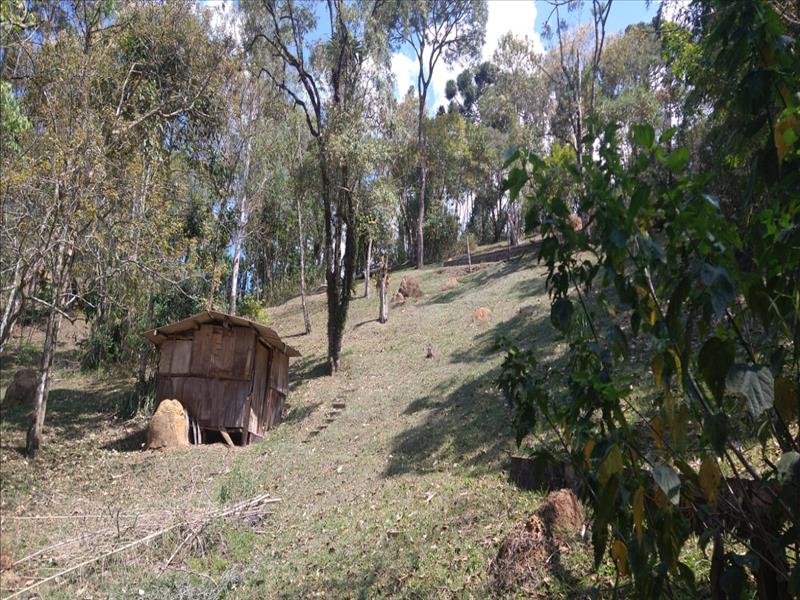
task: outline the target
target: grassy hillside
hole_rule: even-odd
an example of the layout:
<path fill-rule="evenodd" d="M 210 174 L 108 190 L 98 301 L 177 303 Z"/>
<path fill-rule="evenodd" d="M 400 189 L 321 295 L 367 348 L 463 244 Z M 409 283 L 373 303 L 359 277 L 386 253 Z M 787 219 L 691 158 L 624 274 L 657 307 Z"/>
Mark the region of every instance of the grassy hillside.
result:
<path fill-rule="evenodd" d="M 526 342 L 553 356 L 560 351 L 552 336 L 542 274 L 530 251 L 509 261 L 483 265 L 471 275 L 462 266 L 391 273 L 390 288 L 393 293 L 406 273 L 417 277 L 426 296 L 392 309 L 387 325 L 377 323 L 377 298 L 353 300 L 344 345 L 343 372 L 333 378 L 325 376 L 325 294 L 310 298 L 313 333 L 304 337 L 299 297 L 272 310 L 273 326 L 304 355 L 291 364 L 288 420 L 258 445 L 236 450 L 217 445 L 163 453 L 140 451 L 145 420 L 120 421 L 113 416 L 114 402 L 127 391 L 130 381 L 61 370 L 52 391 L 42 459 L 30 464 L 21 455 L 27 417 L 18 409 L 4 411 L 2 422 L 2 551 L 17 560 L 43 548 L 105 527 L 121 536 L 147 522 L 206 511 L 265 492 L 281 499 L 266 520 L 255 525 L 238 522 L 214 522 L 181 548 L 182 535 L 173 534 L 79 570 L 40 590 L 43 597 L 251 598 L 274 597 L 482 597 L 491 592 L 487 569 L 503 533 L 534 510 L 542 497 L 509 484 L 505 466 L 513 445 L 507 410 L 493 382 L 502 356 L 493 348 L 499 335 Z M 14 568 L 13 589 L 89 557 L 102 546 L 85 541 L 61 545 Z M 572 583 L 552 581 L 542 595 L 575 596 L 591 583 L 583 559 L 577 556 Z M 489 320 L 475 321 L 472 313 L 481 306 L 492 310 Z M 346 402 L 344 410 L 332 415 L 333 401 Z M 459 285 L 443 291 L 446 280 L 457 276 Z M 27 518 L 59 514 L 59 519 Z"/>

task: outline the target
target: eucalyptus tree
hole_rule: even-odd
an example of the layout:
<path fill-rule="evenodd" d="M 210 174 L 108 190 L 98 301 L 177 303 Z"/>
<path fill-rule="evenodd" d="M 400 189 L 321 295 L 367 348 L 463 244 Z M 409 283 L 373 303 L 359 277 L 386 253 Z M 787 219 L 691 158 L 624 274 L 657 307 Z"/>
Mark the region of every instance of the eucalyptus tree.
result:
<path fill-rule="evenodd" d="M 562 18 L 562 13 L 582 10 L 586 3 L 575 0 L 548 0 L 548 4 L 552 7 L 544 26 L 546 37 L 555 38 L 556 45 L 553 52 L 557 53 L 558 66 L 547 73 L 548 78 L 556 84 L 562 115 L 567 120 L 572 138 L 563 140 L 574 146 L 579 167 L 582 163 L 585 150 L 583 139 L 586 133 L 586 118 L 595 115 L 598 76 L 606 35 L 606 26 L 613 0 L 592 0 L 590 5 L 591 23 L 586 23 L 569 32 L 566 20 Z M 551 20 L 555 17 L 555 33 Z M 588 72 L 589 82 L 584 81 Z"/>
<path fill-rule="evenodd" d="M 355 147 L 367 137 L 366 125 L 372 108 L 371 97 L 387 69 L 387 48 L 385 28 L 380 20 L 383 3 L 330 0 L 322 9 L 319 4 L 292 0 L 264 0 L 241 3 L 247 14 L 247 27 L 250 43 L 262 74 L 293 101 L 304 117 L 310 134 L 316 142 L 324 227 L 324 251 L 328 321 L 328 365 L 331 375 L 339 370 L 342 343 L 356 263 L 358 195 L 365 174 L 354 163 L 353 155 L 360 151 Z M 324 14 L 330 34 L 325 38 L 319 37 L 317 9 Z"/>
<path fill-rule="evenodd" d="M 450 64 L 474 60 L 479 55 L 484 40 L 487 16 L 486 0 L 417 0 L 398 3 L 399 14 L 392 32 L 392 40 L 400 49 L 411 47 L 418 65 L 416 89 L 418 98 L 417 119 L 417 141 L 419 180 L 417 196 L 416 267 L 421 268 L 424 263 L 424 227 L 427 177 L 428 173 L 426 121 L 428 94 L 436 67 L 439 63 Z"/>

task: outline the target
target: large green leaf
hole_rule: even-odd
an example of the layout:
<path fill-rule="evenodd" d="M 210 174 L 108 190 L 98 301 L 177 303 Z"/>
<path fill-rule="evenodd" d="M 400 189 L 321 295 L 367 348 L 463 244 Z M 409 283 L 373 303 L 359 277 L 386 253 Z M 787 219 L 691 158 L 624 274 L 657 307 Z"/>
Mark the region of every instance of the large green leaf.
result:
<path fill-rule="evenodd" d="M 768 367 L 760 366 L 736 365 L 728 372 L 725 385 L 728 393 L 743 398 L 746 402 L 748 410 L 754 418 L 758 417 L 766 410 L 772 407 L 774 403 L 774 378 Z"/>
<path fill-rule="evenodd" d="M 674 173 L 679 173 L 684 169 L 690 158 L 689 152 L 687 148 L 679 148 L 667 156 L 665 162 L 666 166 Z"/>
<path fill-rule="evenodd" d="M 653 129 L 650 125 L 644 124 L 642 125 L 634 125 L 633 127 L 632 142 L 643 149 L 651 149 L 655 141 L 655 133 Z"/>
<path fill-rule="evenodd" d="M 724 413 L 719 413 L 707 416 L 704 420 L 704 424 L 703 429 L 712 447 L 719 456 L 723 453 L 727 441 L 728 431 L 728 416 Z"/>
<path fill-rule="evenodd" d="M 708 290 L 714 314 L 714 316 L 718 318 L 723 315 L 726 309 L 733 300 L 735 293 L 735 287 L 732 279 L 725 268 L 713 266 L 705 262 L 701 269 L 700 274 L 701 282 Z"/>
<path fill-rule="evenodd" d="M 698 357 L 698 366 L 709 388 L 717 400 L 721 401 L 724 395 L 726 378 L 735 360 L 735 346 L 732 340 L 726 341 L 716 337 L 711 337 L 703 344 Z"/>
<path fill-rule="evenodd" d="M 681 482 L 678 473 L 670 466 L 666 464 L 659 464 L 653 468 L 652 474 L 656 483 L 662 490 L 673 505 L 678 505 L 680 498 L 680 488 Z"/>
<path fill-rule="evenodd" d="M 605 553 L 608 537 L 608 524 L 615 507 L 620 485 L 618 477 L 612 477 L 602 490 L 596 508 L 592 525 L 592 540 L 594 548 L 594 559 L 595 569 L 599 566 Z"/>

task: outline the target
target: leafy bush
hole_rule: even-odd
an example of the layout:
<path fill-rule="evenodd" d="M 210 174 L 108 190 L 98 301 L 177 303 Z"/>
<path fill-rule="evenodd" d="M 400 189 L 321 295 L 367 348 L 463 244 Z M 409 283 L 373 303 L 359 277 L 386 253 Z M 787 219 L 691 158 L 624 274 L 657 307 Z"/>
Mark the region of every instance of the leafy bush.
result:
<path fill-rule="evenodd" d="M 572 206 L 548 190 L 552 173 L 538 156 L 518 151 L 508 181 L 513 198 L 529 183 L 536 191 L 527 199 L 542 218 L 540 259 L 547 265 L 552 324 L 569 342 L 564 371 L 543 372 L 538 367 L 533 353 L 510 347 L 498 382 L 514 410 L 518 442 L 545 422 L 583 479 L 585 498 L 594 509 L 593 538 L 597 566 L 608 551 L 621 575 L 632 575 L 638 596 L 659 597 L 671 585 L 695 590 L 694 574 L 681 557 L 692 530 L 702 546 L 714 539 L 713 586 L 741 590 L 745 566 L 753 572 L 760 586 L 781 599 L 800 590 L 796 551 L 800 542 L 800 438 L 798 434 L 800 343 L 800 200 L 796 192 L 798 156 L 784 151 L 784 178 L 774 181 L 746 228 L 726 218 L 707 186 L 707 177 L 690 173 L 690 155 L 684 148 L 670 149 L 672 129 L 659 135 L 649 126 L 634 127 L 630 140 L 635 155 L 624 165 L 615 125 L 586 138 L 600 148 L 596 160 L 587 157 L 582 170 L 569 169 L 581 191 L 580 206 L 590 217 L 589 225 L 577 231 L 571 222 Z M 650 366 L 655 392 L 643 399 L 634 396 L 637 371 Z M 728 540 L 735 540 L 744 551 L 723 550 Z"/>
<path fill-rule="evenodd" d="M 237 309 L 238 316 L 267 325 L 272 321 L 271 317 L 268 313 L 266 307 L 252 295 L 246 295 L 238 302 Z"/>

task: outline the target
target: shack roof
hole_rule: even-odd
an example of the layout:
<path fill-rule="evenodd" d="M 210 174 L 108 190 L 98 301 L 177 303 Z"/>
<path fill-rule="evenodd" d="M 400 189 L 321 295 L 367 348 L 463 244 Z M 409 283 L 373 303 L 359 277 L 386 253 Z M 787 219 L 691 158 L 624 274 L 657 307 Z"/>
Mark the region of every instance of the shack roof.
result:
<path fill-rule="evenodd" d="M 204 324 L 227 324 L 233 326 L 253 328 L 261 339 L 269 346 L 276 349 L 290 357 L 297 357 L 301 356 L 299 351 L 283 342 L 277 333 L 272 329 L 262 324 L 247 319 L 213 311 L 204 311 L 190 317 L 144 333 L 144 336 L 156 345 L 159 345 L 171 335 L 195 329 Z"/>

